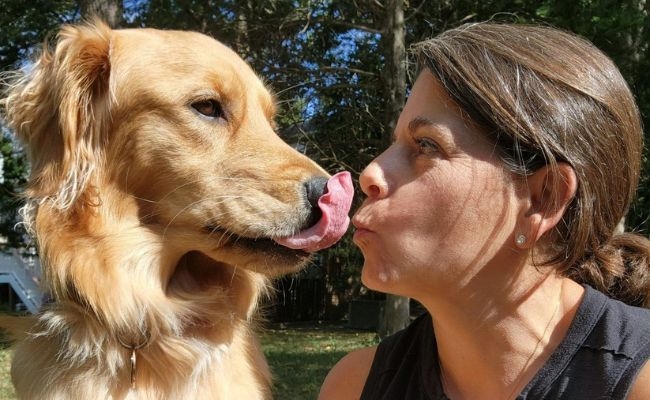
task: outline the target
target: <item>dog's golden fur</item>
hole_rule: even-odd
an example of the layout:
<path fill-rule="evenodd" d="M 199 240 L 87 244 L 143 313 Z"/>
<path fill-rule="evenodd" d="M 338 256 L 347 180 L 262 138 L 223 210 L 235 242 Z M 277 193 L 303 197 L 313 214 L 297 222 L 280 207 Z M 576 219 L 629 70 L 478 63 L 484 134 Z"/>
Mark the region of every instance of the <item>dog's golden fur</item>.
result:
<path fill-rule="evenodd" d="M 3 101 L 6 121 L 28 147 L 32 172 L 27 190 L 26 222 L 37 238 L 45 281 L 55 301 L 42 315 L 27 339 L 17 347 L 11 373 L 18 396 L 24 399 L 258 399 L 270 397 L 270 373 L 251 330 L 258 297 L 264 293 L 270 277 L 299 269 L 308 259 L 308 254 L 274 245 L 268 238 L 290 235 L 298 231 L 309 217 L 310 208 L 304 198 L 304 182 L 312 176 L 328 176 L 317 165 L 281 141 L 273 132 L 274 100 L 249 67 L 227 47 L 199 33 L 142 29 L 114 30 L 98 22 L 62 28 L 53 49 L 45 50 L 27 74 L 11 83 Z M 131 390 L 131 347 L 137 347 L 136 390 Z"/>

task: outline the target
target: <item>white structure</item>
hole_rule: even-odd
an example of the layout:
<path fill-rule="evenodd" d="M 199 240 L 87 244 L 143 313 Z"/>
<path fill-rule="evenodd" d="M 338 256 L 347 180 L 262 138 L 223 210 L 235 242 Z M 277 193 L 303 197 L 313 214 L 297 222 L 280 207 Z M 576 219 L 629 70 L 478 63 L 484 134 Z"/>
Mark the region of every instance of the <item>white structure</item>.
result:
<path fill-rule="evenodd" d="M 12 254 L 0 253 L 0 283 L 8 283 L 14 291 L 19 297 L 26 310 L 33 314 L 39 311 L 43 300 L 43 292 L 39 285 L 40 279 L 40 266 L 38 258 L 34 255 L 30 255 L 26 257 L 21 256 L 17 250 L 13 250 Z"/>

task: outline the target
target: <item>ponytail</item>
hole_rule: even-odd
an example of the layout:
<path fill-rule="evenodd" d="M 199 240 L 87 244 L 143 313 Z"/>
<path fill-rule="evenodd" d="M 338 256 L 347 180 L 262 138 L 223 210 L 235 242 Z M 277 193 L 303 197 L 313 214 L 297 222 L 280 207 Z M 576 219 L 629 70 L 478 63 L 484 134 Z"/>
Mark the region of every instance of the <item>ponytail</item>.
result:
<path fill-rule="evenodd" d="M 650 240 L 640 235 L 631 233 L 623 233 L 612 236 L 608 243 L 599 247 L 565 272 L 566 276 L 580 283 L 584 283 L 589 285 L 613 298 L 634 306 L 650 308 Z"/>

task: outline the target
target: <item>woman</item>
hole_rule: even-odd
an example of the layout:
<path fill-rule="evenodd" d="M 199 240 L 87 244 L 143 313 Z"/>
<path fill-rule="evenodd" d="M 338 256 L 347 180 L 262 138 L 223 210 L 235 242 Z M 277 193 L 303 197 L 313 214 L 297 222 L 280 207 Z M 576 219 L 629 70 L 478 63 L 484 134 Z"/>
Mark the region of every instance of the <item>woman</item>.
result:
<path fill-rule="evenodd" d="M 428 311 L 404 330 L 374 347 L 351 352 L 332 369 L 321 388 L 320 399 L 638 399 L 650 399 L 650 311 L 640 307 L 650 305 L 650 245 L 647 239 L 630 234 L 614 234 L 618 223 L 626 214 L 639 178 L 643 134 L 637 108 L 627 85 L 612 62 L 591 44 L 573 35 L 552 28 L 483 23 L 461 26 L 415 47 L 421 70 L 397 125 L 392 145 L 361 173 L 360 186 L 367 198 L 354 217 L 354 240 L 364 254 L 362 281 L 371 289 L 416 298 Z"/>

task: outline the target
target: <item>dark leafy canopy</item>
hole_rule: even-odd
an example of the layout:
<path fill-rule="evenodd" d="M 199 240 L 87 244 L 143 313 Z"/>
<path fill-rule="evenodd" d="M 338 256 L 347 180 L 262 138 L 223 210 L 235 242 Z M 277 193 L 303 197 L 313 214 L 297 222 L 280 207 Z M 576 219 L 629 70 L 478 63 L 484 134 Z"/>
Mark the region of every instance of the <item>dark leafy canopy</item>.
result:
<path fill-rule="evenodd" d="M 2 176 L 0 178 L 0 234 L 7 242 L 6 244 L 11 247 L 17 247 L 23 244 L 26 239 L 24 232 L 17 224 L 19 220 L 18 212 L 20 205 L 20 199 L 19 194 L 25 182 L 25 178 L 27 174 L 27 167 L 23 153 L 17 148 L 7 132 L 3 130 L 0 140 L 0 155 Z"/>
<path fill-rule="evenodd" d="M 386 144 L 392 132 L 386 130 L 390 95 L 381 76 L 386 64 L 385 18 L 392 2 L 385 0 L 206 0 L 124 0 L 124 25 L 197 30 L 211 35 L 228 44 L 251 63 L 277 93 L 281 112 L 277 120 L 280 133 L 332 172 L 343 168 L 358 173 Z M 537 22 L 569 29 L 586 37 L 608 53 L 621 68 L 636 95 L 645 119 L 645 126 L 650 126 L 650 59 L 648 52 L 650 23 L 646 0 L 577 0 L 456 0 L 452 1 L 410 0 L 403 3 L 405 22 L 405 43 L 414 43 L 463 22 L 491 19 L 515 22 Z M 0 0 L 0 61 L 3 69 L 18 64 L 29 54 L 32 44 L 36 44 L 58 24 L 79 18 L 77 2 L 36 0 L 30 1 Z M 344 302 L 363 290 L 357 279 L 361 258 L 347 238 L 344 245 L 321 254 L 327 276 L 327 303 Z M 639 190 L 639 199 L 628 217 L 628 227 L 648 232 L 647 217 L 650 206 L 650 183 L 646 172 Z M 10 207 L 0 210 L 8 221 L 11 215 Z M 17 188 L 3 188 L 3 208 L 5 196 Z M 11 174 L 15 177 L 24 171 L 18 168 Z M 7 161 L 4 182 L 21 179 L 7 179 Z"/>
<path fill-rule="evenodd" d="M 30 58 L 36 44 L 43 42 L 44 38 L 61 24 L 73 20 L 75 13 L 75 6 L 73 1 L 58 1 L 36 0 L 27 2 L 19 0 L 0 0 L 0 65 L 0 70 L 7 70 L 17 68 Z M 13 247 L 21 245 L 26 239 L 22 231 L 17 224 L 19 220 L 18 211 L 20 204 L 19 194 L 24 184 L 27 173 L 27 167 L 24 155 L 19 147 L 15 145 L 8 131 L 0 125 L 0 159 L 2 163 L 2 175 L 0 179 L 0 236 L 7 241 L 7 245 Z"/>
<path fill-rule="evenodd" d="M 28 59 L 35 44 L 40 44 L 48 34 L 54 31 L 61 23 L 70 22 L 77 16 L 75 2 L 71 1 L 34 0 L 30 1 L 16 0 L 0 0 L 0 50 L 0 69 L 4 70 L 16 66 L 22 61 Z"/>

